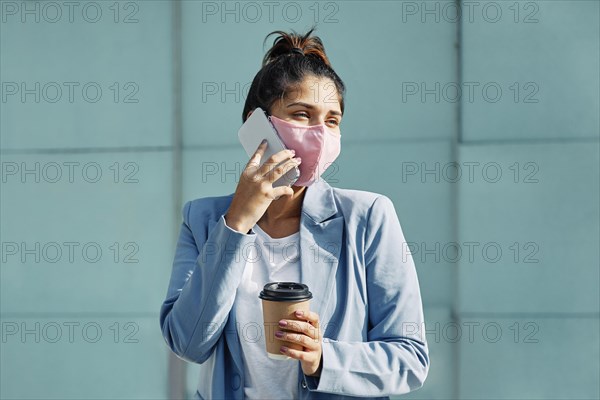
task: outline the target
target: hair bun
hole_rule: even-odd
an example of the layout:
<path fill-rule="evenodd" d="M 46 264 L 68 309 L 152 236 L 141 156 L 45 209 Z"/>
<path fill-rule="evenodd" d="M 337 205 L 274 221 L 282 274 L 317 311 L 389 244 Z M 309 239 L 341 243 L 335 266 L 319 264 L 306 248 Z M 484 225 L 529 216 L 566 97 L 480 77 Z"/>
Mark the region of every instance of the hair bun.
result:
<path fill-rule="evenodd" d="M 263 58 L 262 67 L 269 63 L 282 56 L 300 54 L 306 56 L 311 56 L 320 60 L 329 67 L 331 67 L 329 60 L 327 56 L 322 42 L 320 38 L 316 36 L 310 37 L 311 33 L 317 28 L 313 27 L 303 36 L 293 31 L 289 33 L 280 30 L 269 33 L 263 42 L 263 46 L 270 35 L 278 34 L 271 47 Z"/>

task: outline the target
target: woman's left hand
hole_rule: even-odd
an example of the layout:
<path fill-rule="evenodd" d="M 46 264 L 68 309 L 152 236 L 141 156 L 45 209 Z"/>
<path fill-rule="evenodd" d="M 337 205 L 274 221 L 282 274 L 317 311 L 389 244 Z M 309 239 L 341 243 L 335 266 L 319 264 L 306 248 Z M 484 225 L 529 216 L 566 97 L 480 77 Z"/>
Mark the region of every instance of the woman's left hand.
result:
<path fill-rule="evenodd" d="M 304 350 L 298 350 L 292 349 L 283 345 L 280 352 L 300 361 L 302 369 L 305 375 L 319 376 L 322 368 L 322 348 L 321 335 L 319 323 L 319 315 L 311 311 L 306 315 L 301 311 L 297 311 L 295 315 L 298 320 L 294 320 L 284 319 L 279 321 L 279 326 L 284 329 L 295 331 L 293 332 L 284 332 L 280 339 L 302 345 Z"/>

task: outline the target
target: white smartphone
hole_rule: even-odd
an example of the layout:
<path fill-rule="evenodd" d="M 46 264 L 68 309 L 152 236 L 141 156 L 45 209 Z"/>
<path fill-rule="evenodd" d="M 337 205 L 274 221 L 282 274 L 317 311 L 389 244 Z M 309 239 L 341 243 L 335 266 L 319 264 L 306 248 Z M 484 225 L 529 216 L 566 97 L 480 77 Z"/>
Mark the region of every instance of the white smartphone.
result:
<path fill-rule="evenodd" d="M 261 108 L 257 107 L 247 119 L 238 132 L 238 137 L 248 156 L 251 157 L 258 147 L 263 139 L 267 139 L 267 147 L 264 154 L 261 159 L 261 167 L 266 160 L 274 154 L 282 150 L 286 149 L 276 130 L 267 117 L 266 113 Z M 300 175 L 299 167 L 293 167 L 286 173 L 277 180 L 273 182 L 273 187 L 284 186 L 290 186 L 297 181 Z M 280 164 L 286 162 L 282 161 Z"/>

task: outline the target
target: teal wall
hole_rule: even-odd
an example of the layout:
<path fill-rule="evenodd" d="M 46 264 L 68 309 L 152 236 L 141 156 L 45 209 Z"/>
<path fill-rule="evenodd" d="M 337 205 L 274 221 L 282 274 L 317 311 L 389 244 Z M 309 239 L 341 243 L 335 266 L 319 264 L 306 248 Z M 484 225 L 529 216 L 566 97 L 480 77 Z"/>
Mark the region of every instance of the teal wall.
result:
<path fill-rule="evenodd" d="M 431 370 L 425 386 L 405 398 L 438 399 L 592 399 L 600 397 L 599 274 L 600 5 L 599 1 L 466 2 L 460 19 L 455 19 L 455 1 L 402 1 L 276 2 L 271 16 L 266 2 L 134 1 L 74 2 L 72 10 L 62 2 L 0 1 L 0 105 L 1 185 L 0 399 L 94 398 L 145 399 L 191 397 L 197 384 L 197 365 L 183 363 L 169 352 L 159 329 L 158 312 L 166 292 L 183 203 L 197 197 L 233 193 L 246 156 L 236 139 L 247 90 L 273 37 L 262 47 L 264 35 L 276 29 L 304 31 L 315 22 L 333 65 L 348 87 L 339 170 L 325 174 L 333 186 L 382 192 L 393 200 L 418 269 L 430 346 Z"/>

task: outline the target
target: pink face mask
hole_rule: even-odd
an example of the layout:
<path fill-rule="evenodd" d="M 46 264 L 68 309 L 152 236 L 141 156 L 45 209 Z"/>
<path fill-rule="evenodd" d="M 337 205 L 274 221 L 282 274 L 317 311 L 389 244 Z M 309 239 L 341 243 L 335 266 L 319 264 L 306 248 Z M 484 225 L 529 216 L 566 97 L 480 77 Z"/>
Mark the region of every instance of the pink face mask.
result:
<path fill-rule="evenodd" d="M 303 160 L 298 167 L 300 171 L 300 176 L 294 184 L 296 186 L 308 186 L 321 176 L 324 171 L 333 163 L 340 153 L 341 149 L 341 135 L 333 131 L 324 124 L 309 126 L 303 126 L 288 122 L 271 115 L 268 117 L 277 131 L 282 141 L 287 148 L 295 150 L 295 157 L 299 157 Z"/>

